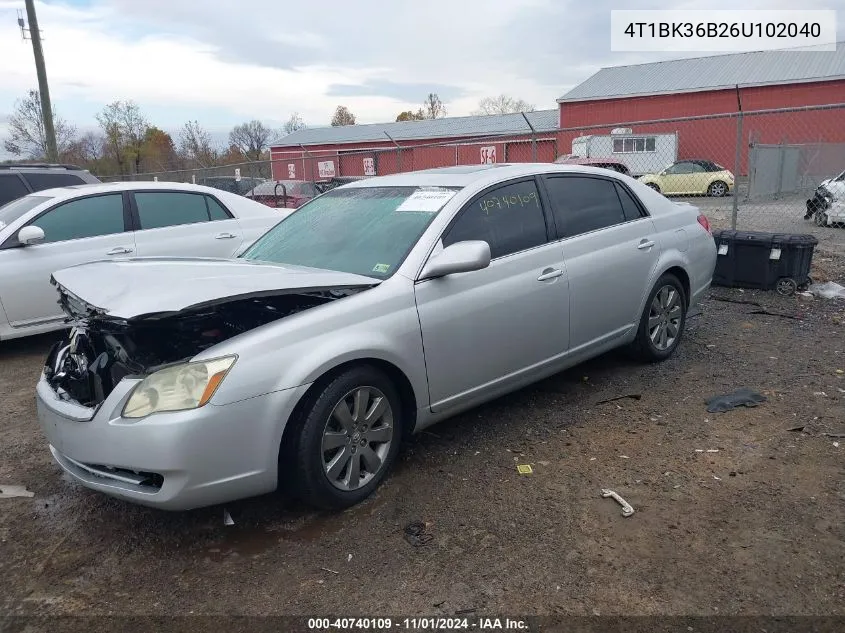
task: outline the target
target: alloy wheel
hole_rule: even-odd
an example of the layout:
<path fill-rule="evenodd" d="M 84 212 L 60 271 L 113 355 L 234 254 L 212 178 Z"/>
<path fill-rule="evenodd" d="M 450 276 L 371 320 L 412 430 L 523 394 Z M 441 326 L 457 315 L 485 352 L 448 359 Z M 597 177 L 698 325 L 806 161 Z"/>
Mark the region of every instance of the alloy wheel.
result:
<path fill-rule="evenodd" d="M 374 387 L 363 386 L 350 391 L 336 404 L 326 422 L 322 437 L 321 452 L 324 473 L 333 486 L 343 491 L 354 491 L 368 484 L 383 468 L 394 437 L 394 415 L 388 399 L 383 392 Z"/>
<path fill-rule="evenodd" d="M 656 349 L 660 351 L 665 351 L 672 347 L 679 335 L 683 313 L 682 298 L 677 289 L 670 285 L 664 285 L 656 294 L 651 304 L 648 319 L 648 331 L 650 340 Z"/>
<path fill-rule="evenodd" d="M 724 183 L 720 182 L 715 182 L 710 185 L 710 195 L 714 197 L 720 197 L 726 194 L 726 187 Z"/>

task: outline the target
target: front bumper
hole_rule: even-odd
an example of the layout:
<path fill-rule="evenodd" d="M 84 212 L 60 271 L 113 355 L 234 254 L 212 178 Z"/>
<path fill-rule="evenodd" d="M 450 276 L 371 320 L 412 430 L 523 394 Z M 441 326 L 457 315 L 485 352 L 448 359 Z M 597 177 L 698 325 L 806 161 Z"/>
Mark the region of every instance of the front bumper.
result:
<path fill-rule="evenodd" d="M 86 487 L 132 502 L 168 510 L 185 510 L 275 491 L 278 479 L 278 452 L 284 428 L 295 406 L 310 385 L 270 393 L 224 405 L 208 404 L 198 409 L 154 414 L 139 420 L 124 419 L 119 415 L 137 380 L 124 379 L 96 410 L 61 400 L 42 375 L 37 386 L 36 400 L 39 423 L 49 443 L 52 454 L 62 468 Z"/>

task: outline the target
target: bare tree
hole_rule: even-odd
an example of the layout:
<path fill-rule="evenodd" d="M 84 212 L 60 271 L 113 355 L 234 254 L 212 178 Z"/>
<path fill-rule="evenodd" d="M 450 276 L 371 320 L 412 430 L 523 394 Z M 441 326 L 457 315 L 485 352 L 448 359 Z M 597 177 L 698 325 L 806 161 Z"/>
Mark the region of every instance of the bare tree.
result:
<path fill-rule="evenodd" d="M 516 99 L 510 96 L 503 94 L 495 97 L 486 97 L 480 100 L 478 110 L 472 113 L 476 115 L 489 115 L 504 114 L 524 112 L 534 112 L 535 106 L 521 99 Z"/>
<path fill-rule="evenodd" d="M 69 145 L 64 152 L 60 154 L 62 159 L 74 164 L 85 165 L 89 165 L 95 161 L 99 160 L 103 154 L 104 137 L 93 132 L 87 132 L 81 136 Z"/>
<path fill-rule="evenodd" d="M 252 121 L 236 126 L 229 132 L 229 144 L 236 147 L 250 160 L 255 161 L 260 160 L 264 151 L 269 148 L 269 143 L 273 135 L 273 131 L 258 120 L 252 120 Z"/>
<path fill-rule="evenodd" d="M 426 115 L 422 108 L 419 108 L 416 112 L 409 110 L 401 112 L 396 118 L 396 122 L 422 120 L 426 119 Z"/>
<path fill-rule="evenodd" d="M 282 131 L 283 129 L 284 134 L 290 134 L 298 130 L 307 127 L 303 119 L 298 112 L 294 112 L 283 126 Z"/>
<path fill-rule="evenodd" d="M 180 131 L 179 140 L 179 151 L 184 158 L 194 161 L 201 167 L 207 167 L 215 165 L 218 161 L 219 157 L 219 152 L 214 148 L 210 134 L 195 120 L 186 123 Z"/>
<path fill-rule="evenodd" d="M 355 125 L 356 121 L 356 118 L 346 106 L 338 105 L 336 109 L 331 121 L 331 125 L 336 127 L 350 125 Z"/>
<path fill-rule="evenodd" d="M 434 119 L 446 116 L 447 112 L 439 96 L 435 93 L 429 93 L 423 105 L 424 114 L 426 119 Z"/>
<path fill-rule="evenodd" d="M 127 173 L 130 165 L 134 166 L 135 173 L 139 172 L 142 155 L 142 150 L 147 132 L 150 126 L 139 107 L 134 101 L 128 100 L 124 101 L 118 100 L 107 105 L 96 118 L 102 129 L 105 137 L 105 146 L 108 153 L 116 162 L 121 173 Z"/>
<path fill-rule="evenodd" d="M 9 135 L 3 142 L 4 150 L 15 156 L 24 156 L 30 159 L 43 159 L 48 155 L 47 148 L 46 136 L 39 92 L 31 89 L 24 98 L 16 101 L 14 110 L 9 119 L 7 124 Z M 54 109 L 53 114 L 53 122 L 56 136 L 58 155 L 64 155 L 74 142 L 77 133 L 76 128 L 57 116 Z"/>

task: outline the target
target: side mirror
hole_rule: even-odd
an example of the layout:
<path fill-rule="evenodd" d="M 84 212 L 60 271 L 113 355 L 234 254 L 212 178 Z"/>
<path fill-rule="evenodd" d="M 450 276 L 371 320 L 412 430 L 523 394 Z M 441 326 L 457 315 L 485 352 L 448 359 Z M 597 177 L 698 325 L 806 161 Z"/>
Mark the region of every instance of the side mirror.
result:
<path fill-rule="evenodd" d="M 463 241 L 451 245 L 429 260 L 422 272 L 420 280 L 431 279 L 453 274 L 473 271 L 483 269 L 489 266 L 491 260 L 490 245 L 484 241 Z"/>
<path fill-rule="evenodd" d="M 21 228 L 17 236 L 19 244 L 26 246 L 35 244 L 41 242 L 45 239 L 45 233 L 39 226 L 32 225 Z"/>

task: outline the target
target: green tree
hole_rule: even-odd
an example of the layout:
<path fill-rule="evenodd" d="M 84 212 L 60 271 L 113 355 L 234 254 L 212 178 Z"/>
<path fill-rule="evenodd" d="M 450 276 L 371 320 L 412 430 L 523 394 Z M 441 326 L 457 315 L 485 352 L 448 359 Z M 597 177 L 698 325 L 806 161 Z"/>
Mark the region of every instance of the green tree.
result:
<path fill-rule="evenodd" d="M 105 137 L 105 144 L 106 154 L 117 163 L 119 173 L 126 174 L 134 167 L 134 173 L 139 173 L 142 156 L 142 148 L 150 125 L 135 102 L 130 100 L 117 100 L 107 105 L 100 114 L 96 117 Z"/>
<path fill-rule="evenodd" d="M 396 118 L 396 122 L 405 121 L 409 121 L 422 120 L 426 119 L 426 115 L 422 108 L 419 108 L 416 112 L 409 110 L 401 112 Z"/>

